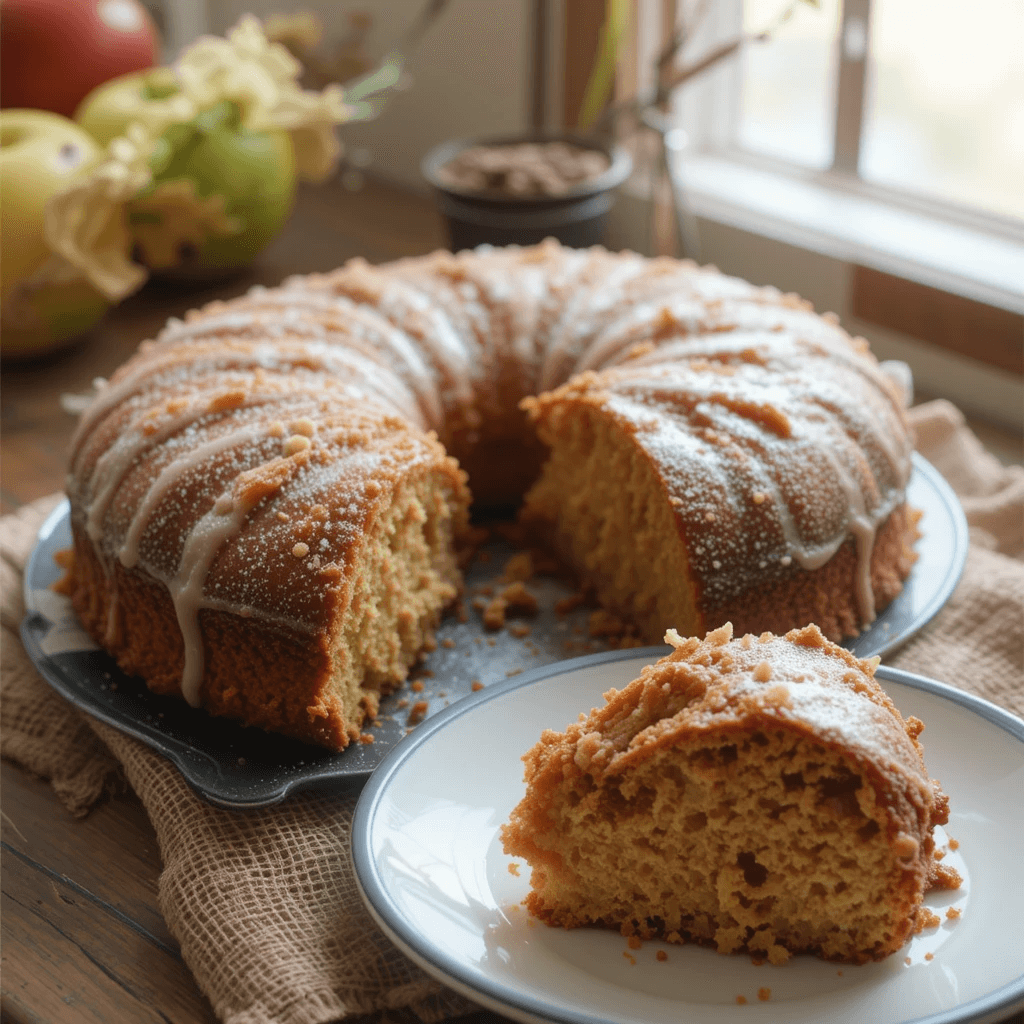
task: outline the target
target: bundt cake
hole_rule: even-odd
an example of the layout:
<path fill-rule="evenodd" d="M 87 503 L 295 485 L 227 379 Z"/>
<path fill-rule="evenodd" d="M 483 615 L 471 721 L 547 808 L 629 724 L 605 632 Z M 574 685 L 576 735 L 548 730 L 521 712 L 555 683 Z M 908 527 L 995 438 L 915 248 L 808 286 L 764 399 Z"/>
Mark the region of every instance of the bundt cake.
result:
<path fill-rule="evenodd" d="M 728 623 L 701 640 L 667 632 L 674 650 L 622 690 L 606 693 L 607 703 L 561 733 L 548 730 L 525 756 L 527 791 L 502 831 L 505 852 L 525 859 L 532 867 L 529 911 L 553 926 L 610 926 L 629 936 L 708 944 L 723 953 L 745 951 L 779 964 L 798 951 L 852 964 L 881 959 L 898 949 L 926 918 L 921 899 L 930 886 L 957 888 L 961 879 L 934 858 L 933 826 L 947 821 L 948 801 L 924 767 L 918 719 L 905 720 L 872 676 L 878 660 L 862 661 L 825 639 L 813 624 L 780 637 L 768 633 L 734 639 Z"/>
<path fill-rule="evenodd" d="M 914 521 L 903 500 L 912 444 L 899 395 L 863 343 L 798 299 L 684 262 L 545 245 L 437 254 L 376 267 L 361 261 L 209 306 L 169 325 L 100 387 L 74 438 L 68 481 L 75 555 L 67 585 L 84 624 L 126 671 L 212 711 L 339 750 L 430 642 L 432 628 L 461 585 L 453 548 L 466 521 L 470 479 L 475 501 L 490 505 L 524 501 L 523 520 L 554 540 L 608 606 L 657 642 L 669 625 L 696 633 L 730 619 L 748 629 L 784 629 L 815 621 L 833 638 L 855 634 L 900 588 L 913 560 Z"/>

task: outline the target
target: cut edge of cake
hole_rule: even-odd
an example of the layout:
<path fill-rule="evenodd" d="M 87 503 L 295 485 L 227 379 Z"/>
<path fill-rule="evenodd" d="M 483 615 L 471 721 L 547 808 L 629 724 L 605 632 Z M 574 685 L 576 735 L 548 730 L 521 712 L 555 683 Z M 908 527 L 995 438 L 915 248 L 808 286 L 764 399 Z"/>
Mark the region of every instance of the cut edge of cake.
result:
<path fill-rule="evenodd" d="M 501 831 L 506 853 L 524 858 L 532 868 L 528 910 L 548 924 L 570 928 L 591 925 L 618 929 L 624 935 L 710 945 L 722 953 L 743 952 L 780 964 L 799 951 L 850 964 L 882 959 L 900 948 L 923 921 L 923 895 L 930 887 L 957 888 L 961 879 L 936 861 L 932 828 L 948 819 L 948 800 L 923 767 L 919 720 L 903 718 L 873 677 L 877 659 L 860 661 L 809 626 L 781 637 L 765 634 L 734 639 L 728 624 L 700 640 L 667 633 L 674 650 L 621 691 L 608 691 L 607 702 L 561 732 L 548 730 L 525 756 L 527 793 Z"/>

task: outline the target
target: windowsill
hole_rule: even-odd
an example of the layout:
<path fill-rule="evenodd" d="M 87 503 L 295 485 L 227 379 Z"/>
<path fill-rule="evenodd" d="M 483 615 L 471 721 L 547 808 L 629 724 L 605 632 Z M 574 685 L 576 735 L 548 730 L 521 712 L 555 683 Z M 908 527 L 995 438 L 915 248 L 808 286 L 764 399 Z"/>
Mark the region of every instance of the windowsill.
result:
<path fill-rule="evenodd" d="M 680 174 L 691 207 L 698 216 L 849 263 L 857 263 L 1003 309 L 1024 314 L 1024 243 L 934 218 L 817 181 L 794 178 L 716 155 L 696 154 L 685 157 Z"/>

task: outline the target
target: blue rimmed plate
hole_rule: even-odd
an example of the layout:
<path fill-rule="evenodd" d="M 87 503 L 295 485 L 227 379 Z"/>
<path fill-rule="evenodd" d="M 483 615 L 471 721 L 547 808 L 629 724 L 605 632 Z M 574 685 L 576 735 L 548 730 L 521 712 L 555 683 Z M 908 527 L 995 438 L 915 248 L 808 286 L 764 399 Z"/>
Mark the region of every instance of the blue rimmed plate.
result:
<path fill-rule="evenodd" d="M 1024 887 L 1020 883 L 1020 852 L 1024 845 L 1024 722 L 978 698 L 934 681 L 883 667 L 877 677 L 903 713 L 923 719 L 926 762 L 951 800 L 950 823 L 935 833 L 941 847 L 953 836 L 960 845 L 945 858 L 965 879 L 960 890 L 934 892 L 925 899 L 943 923 L 918 935 L 885 962 L 842 967 L 807 956 L 797 956 L 781 967 L 755 966 L 747 956 L 726 957 L 704 948 L 648 942 L 634 951 L 612 930 L 548 928 L 532 919 L 520 905 L 528 890 L 528 867 L 503 853 L 498 830 L 524 792 L 522 757 L 546 728 L 562 728 L 592 706 L 601 704 L 604 691 L 625 685 L 661 652 L 661 648 L 589 656 L 538 671 L 478 694 L 432 719 L 389 754 L 362 791 L 352 829 L 356 876 L 367 908 L 389 937 L 427 972 L 484 1006 L 519 1021 L 576 1024 L 747 1024 L 753 1015 L 766 1024 L 961 1024 L 1000 1021 L 1024 1006 L 1024 962 L 1021 957 Z M 961 912 L 957 921 L 944 917 L 950 906 Z M 757 998 L 763 988 L 771 989 L 768 1002 Z"/>

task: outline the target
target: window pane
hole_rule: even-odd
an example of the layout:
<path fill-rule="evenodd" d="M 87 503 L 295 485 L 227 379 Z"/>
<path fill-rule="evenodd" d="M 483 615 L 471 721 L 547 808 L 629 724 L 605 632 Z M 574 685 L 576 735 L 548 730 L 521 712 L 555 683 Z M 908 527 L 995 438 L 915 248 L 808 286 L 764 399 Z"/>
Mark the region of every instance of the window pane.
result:
<path fill-rule="evenodd" d="M 873 0 L 871 44 L 873 60 L 870 66 L 860 171 L 865 179 L 1024 219 L 1024 66 L 1020 55 L 1024 44 L 1024 5 L 1018 0 L 974 0 L 969 6 L 947 0 Z"/>
<path fill-rule="evenodd" d="M 768 42 L 748 44 L 744 49 L 738 141 L 742 147 L 813 168 L 825 168 L 831 164 L 833 148 L 835 81 L 834 43 L 839 23 L 840 0 L 823 0 L 818 10 L 798 2 L 793 15 Z M 744 0 L 744 31 L 758 32 L 773 24 L 787 5 L 785 0 Z"/>

